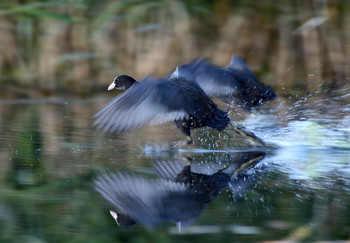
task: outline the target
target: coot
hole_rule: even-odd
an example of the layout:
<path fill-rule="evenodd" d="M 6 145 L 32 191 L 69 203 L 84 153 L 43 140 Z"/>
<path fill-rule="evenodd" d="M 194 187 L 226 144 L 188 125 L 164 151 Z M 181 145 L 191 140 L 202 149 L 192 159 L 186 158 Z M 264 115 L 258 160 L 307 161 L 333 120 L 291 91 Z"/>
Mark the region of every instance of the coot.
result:
<path fill-rule="evenodd" d="M 187 142 L 192 143 L 193 141 L 189 130 L 206 126 L 220 130 L 226 129 L 230 121 L 227 113 L 218 108 L 214 103 L 193 79 L 195 79 L 189 73 L 178 68 L 170 75 L 167 78 L 159 79 L 152 77 L 146 77 L 143 81 L 139 82 L 127 75 L 117 76 L 107 90 L 118 89 L 127 90 L 120 95 L 116 97 L 103 107 L 95 116 L 96 119 L 94 125 L 99 129 L 106 131 L 119 133 L 131 130 L 147 125 L 155 125 L 162 124 L 169 121 L 173 121 L 178 128 L 187 136 Z"/>
<path fill-rule="evenodd" d="M 203 211 L 212 200 L 221 193 L 223 189 L 229 187 L 234 195 L 240 196 L 252 185 L 254 180 L 260 174 L 257 170 L 255 173 L 246 173 L 264 158 L 265 152 L 239 152 L 225 154 L 217 161 L 212 162 L 219 167 L 212 170 L 198 161 L 206 174 L 196 171 L 192 167 L 192 163 L 188 164 L 184 161 L 157 161 L 154 166 L 157 178 L 148 178 L 134 174 L 117 172 L 117 173 L 101 175 L 94 180 L 95 189 L 110 203 L 112 207 L 124 213 L 109 211 L 118 224 L 122 226 L 130 226 L 138 222 L 150 227 L 154 227 L 159 226 L 166 222 L 175 222 L 185 225 L 191 224 Z"/>
<path fill-rule="evenodd" d="M 212 64 L 207 60 L 203 58 L 198 58 L 188 64 L 180 66 L 183 70 L 190 72 L 195 78 L 199 85 L 208 95 L 222 100 L 227 103 L 236 105 L 248 111 L 262 103 L 264 101 L 276 99 L 276 93 L 269 87 L 258 81 L 258 80 L 254 74 L 250 69 L 244 60 L 240 57 L 233 55 L 230 64 L 225 67 L 219 67 Z"/>

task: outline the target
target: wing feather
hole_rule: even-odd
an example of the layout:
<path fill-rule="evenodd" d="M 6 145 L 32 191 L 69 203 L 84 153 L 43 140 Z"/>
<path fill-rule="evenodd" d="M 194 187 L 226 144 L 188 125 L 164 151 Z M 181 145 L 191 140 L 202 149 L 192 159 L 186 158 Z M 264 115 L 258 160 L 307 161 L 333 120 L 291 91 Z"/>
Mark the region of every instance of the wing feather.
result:
<path fill-rule="evenodd" d="M 139 83 L 136 83 L 120 95 L 116 97 L 103 107 L 94 117 L 96 119 L 93 124 L 98 129 L 105 131 L 121 133 L 148 125 L 159 125 L 167 122 L 186 118 L 190 114 L 186 111 L 186 107 L 182 107 L 181 105 L 176 105 L 175 101 L 170 100 L 174 92 L 180 95 L 180 93 L 176 86 L 172 86 L 169 82 L 162 80 L 153 82 L 151 81 L 145 80 Z M 171 101 L 174 105 L 168 105 Z"/>
<path fill-rule="evenodd" d="M 165 200 L 172 195 L 184 195 L 189 188 L 189 185 L 184 183 L 175 182 L 159 178 L 157 179 L 146 179 L 135 175 L 117 172 L 119 173 L 101 175 L 94 180 L 94 187 L 102 196 L 104 198 L 115 207 L 123 211 L 136 221 L 143 221 L 155 223 L 161 220 L 160 216 L 165 209 L 162 201 Z"/>

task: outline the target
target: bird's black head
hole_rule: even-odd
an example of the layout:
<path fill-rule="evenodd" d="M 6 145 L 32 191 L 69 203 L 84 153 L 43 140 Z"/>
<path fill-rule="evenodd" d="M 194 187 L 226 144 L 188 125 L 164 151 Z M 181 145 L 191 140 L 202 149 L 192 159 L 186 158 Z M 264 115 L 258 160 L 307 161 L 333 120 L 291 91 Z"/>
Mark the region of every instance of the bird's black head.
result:
<path fill-rule="evenodd" d="M 108 90 L 117 89 L 122 90 L 126 90 L 130 88 L 136 81 L 135 79 L 127 75 L 119 75 L 121 76 L 117 76 L 111 84 L 109 85 Z"/>
<path fill-rule="evenodd" d="M 136 223 L 130 216 L 126 214 L 122 214 L 114 212 L 115 211 L 110 210 L 110 213 L 113 218 L 114 218 L 118 225 L 123 226 L 130 226 L 135 224 Z"/>

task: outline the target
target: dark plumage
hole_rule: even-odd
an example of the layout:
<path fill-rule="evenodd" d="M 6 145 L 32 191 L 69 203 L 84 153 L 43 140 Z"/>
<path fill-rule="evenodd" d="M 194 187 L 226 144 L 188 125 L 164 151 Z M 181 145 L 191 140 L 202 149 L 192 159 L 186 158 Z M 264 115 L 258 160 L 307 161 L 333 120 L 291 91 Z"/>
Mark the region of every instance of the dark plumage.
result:
<path fill-rule="evenodd" d="M 193 222 L 200 215 L 210 202 L 218 196 L 223 189 L 229 186 L 235 196 L 244 193 L 252 183 L 252 179 L 256 177 L 259 173 L 245 173 L 265 157 L 265 152 L 240 152 L 226 154 L 217 161 L 212 161 L 219 166 L 212 170 L 205 169 L 206 174 L 194 171 L 191 165 L 184 164 L 183 161 L 158 161 L 155 165 L 156 173 L 158 177 L 153 179 L 147 178 L 132 174 L 118 172 L 114 174 L 105 174 L 98 177 L 94 180 L 95 189 L 116 209 L 123 213 L 117 213 L 110 210 L 111 214 L 118 224 L 124 226 L 129 226 L 137 222 L 153 227 L 158 226 L 165 222 L 177 222 L 183 225 L 187 225 Z M 202 167 L 208 168 L 202 164 Z"/>
<path fill-rule="evenodd" d="M 239 106 L 248 111 L 253 107 L 261 104 L 261 102 L 275 99 L 276 95 L 271 88 L 258 81 L 254 74 L 242 58 L 233 55 L 230 64 L 225 67 L 218 67 L 212 64 L 204 58 L 196 59 L 190 63 L 180 66 L 184 70 L 191 73 L 195 78 L 201 88 L 209 95 L 222 100 L 227 103 Z"/>
<path fill-rule="evenodd" d="M 115 98 L 103 107 L 95 116 L 96 119 L 94 123 L 98 128 L 107 131 L 120 133 L 135 129 L 147 125 L 155 125 L 162 124 L 169 121 L 174 121 L 175 125 L 188 137 L 188 142 L 193 142 L 189 131 L 192 129 L 206 126 L 221 130 L 225 129 L 228 125 L 230 120 L 226 112 L 220 110 L 198 85 L 190 74 L 177 69 L 173 74 L 167 78 L 156 80 L 155 78 L 147 77 L 142 82 L 138 82 L 131 77 L 126 75 L 117 76 L 107 90 L 118 89 L 125 89 L 127 90 Z"/>

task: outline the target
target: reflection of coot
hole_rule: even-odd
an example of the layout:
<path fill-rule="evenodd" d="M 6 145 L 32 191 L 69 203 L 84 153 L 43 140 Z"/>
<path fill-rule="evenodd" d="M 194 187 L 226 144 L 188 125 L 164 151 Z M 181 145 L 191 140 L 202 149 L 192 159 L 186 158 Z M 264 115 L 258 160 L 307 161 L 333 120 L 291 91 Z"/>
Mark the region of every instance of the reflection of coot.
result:
<path fill-rule="evenodd" d="M 248 111 L 252 108 L 260 104 L 264 101 L 276 99 L 276 95 L 271 88 L 258 81 L 254 74 L 247 65 L 243 59 L 237 56 L 232 56 L 230 64 L 225 67 L 218 67 L 212 64 L 205 59 L 202 58 L 196 59 L 190 63 L 181 66 L 179 66 L 193 75 L 201 88 L 209 95 L 222 100 L 227 103 L 237 105 Z"/>
<path fill-rule="evenodd" d="M 221 130 L 225 129 L 228 125 L 230 120 L 226 112 L 220 110 L 198 85 L 190 74 L 177 69 L 172 75 L 165 79 L 155 80 L 149 77 L 140 82 L 138 82 L 131 77 L 126 75 L 122 75 L 115 78 L 114 82 L 109 86 L 109 90 L 116 88 L 126 90 L 107 104 L 95 115 L 96 119 L 94 124 L 101 130 L 115 132 L 123 132 L 138 128 L 147 125 L 155 125 L 162 124 L 169 121 L 174 121 L 176 125 L 187 137 L 189 143 L 193 142 L 189 131 L 192 129 L 206 126 Z"/>
<path fill-rule="evenodd" d="M 186 225 L 192 223 L 202 212 L 211 201 L 225 188 L 230 184 L 230 188 L 234 188 L 234 184 L 230 183 L 231 179 L 236 175 L 242 175 L 247 168 L 251 168 L 265 156 L 265 153 L 259 152 L 246 152 L 242 153 L 232 153 L 224 155 L 218 162 L 221 165 L 226 165 L 221 170 L 213 171 L 212 175 L 195 173 L 191 171 L 191 165 L 181 165 L 181 162 L 175 161 L 160 161 L 156 162 L 155 166 L 158 177 L 157 179 L 148 179 L 135 175 L 118 172 L 114 174 L 107 174 L 99 176 L 94 182 L 96 190 L 110 203 L 123 213 L 117 213 L 111 210 L 111 214 L 116 220 L 119 225 L 128 226 L 133 224 L 139 222 L 151 227 L 158 226 L 162 223 L 167 222 L 177 222 Z M 242 180 L 238 183 L 244 184 L 245 179 L 241 176 Z"/>

